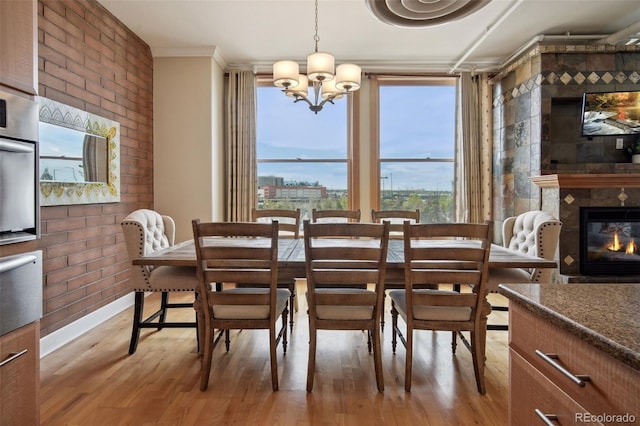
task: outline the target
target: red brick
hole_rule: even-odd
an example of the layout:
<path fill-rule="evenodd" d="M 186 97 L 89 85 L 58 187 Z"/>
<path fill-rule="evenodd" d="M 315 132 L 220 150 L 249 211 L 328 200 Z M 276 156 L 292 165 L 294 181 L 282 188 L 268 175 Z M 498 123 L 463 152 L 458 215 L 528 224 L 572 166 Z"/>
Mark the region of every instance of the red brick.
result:
<path fill-rule="evenodd" d="M 45 314 L 41 322 L 41 331 L 44 336 L 128 293 L 129 262 L 119 221 L 128 213 L 136 208 L 153 207 L 152 110 L 152 93 L 153 59 L 147 45 L 94 0 L 40 0 L 38 5 L 39 15 L 39 41 L 38 58 L 40 95 L 121 123 L 121 202 L 110 204 L 42 207 L 42 236 L 37 245 L 43 249 L 46 265 Z"/>

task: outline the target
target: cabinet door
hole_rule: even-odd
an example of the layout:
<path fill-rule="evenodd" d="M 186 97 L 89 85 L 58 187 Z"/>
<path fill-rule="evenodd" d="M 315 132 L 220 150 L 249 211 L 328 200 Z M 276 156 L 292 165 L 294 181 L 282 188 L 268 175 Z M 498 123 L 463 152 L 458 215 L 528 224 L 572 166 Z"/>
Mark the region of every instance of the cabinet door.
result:
<path fill-rule="evenodd" d="M 509 390 L 510 394 L 509 421 L 511 426 L 528 425 L 537 425 L 544 426 L 545 424 L 576 425 L 584 423 L 580 421 L 588 412 L 512 349 L 510 349 L 510 383 Z M 549 423 L 545 423 L 545 415 Z"/>
<path fill-rule="evenodd" d="M 0 0 L 0 84 L 7 86 L 32 95 L 37 95 L 37 69 L 36 65 L 37 45 L 37 17 L 36 0 Z"/>
<path fill-rule="evenodd" d="M 39 425 L 40 412 L 39 401 L 39 321 L 36 321 L 0 337 L 0 417 L 2 426 L 12 426 Z"/>

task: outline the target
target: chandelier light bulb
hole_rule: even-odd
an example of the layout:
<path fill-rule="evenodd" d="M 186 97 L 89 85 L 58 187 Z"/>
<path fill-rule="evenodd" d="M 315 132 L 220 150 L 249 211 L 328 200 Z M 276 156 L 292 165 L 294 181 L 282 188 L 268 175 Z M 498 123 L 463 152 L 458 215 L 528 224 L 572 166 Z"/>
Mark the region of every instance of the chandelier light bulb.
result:
<path fill-rule="evenodd" d="M 307 76 L 310 81 L 325 81 L 332 80 L 334 77 L 335 68 L 334 63 L 334 57 L 330 53 L 324 52 L 314 52 L 307 57 Z"/>
<path fill-rule="evenodd" d="M 273 63 L 273 71 L 274 85 L 278 87 L 282 87 L 286 89 L 298 87 L 299 83 L 298 79 L 299 73 L 299 66 L 297 62 L 289 60 L 284 60 Z"/>
<path fill-rule="evenodd" d="M 336 83 L 335 85 L 337 89 L 348 92 L 357 90 L 360 88 L 361 80 L 361 69 L 359 66 L 352 64 L 340 64 L 336 69 Z"/>
<path fill-rule="evenodd" d="M 299 84 L 295 88 L 291 88 L 285 91 L 286 95 L 292 97 L 308 97 L 308 81 L 307 76 L 303 74 L 299 74 L 298 78 Z"/>
<path fill-rule="evenodd" d="M 343 97 L 343 92 L 336 87 L 336 79 L 331 80 L 322 82 L 321 95 L 322 99 L 339 99 Z"/>

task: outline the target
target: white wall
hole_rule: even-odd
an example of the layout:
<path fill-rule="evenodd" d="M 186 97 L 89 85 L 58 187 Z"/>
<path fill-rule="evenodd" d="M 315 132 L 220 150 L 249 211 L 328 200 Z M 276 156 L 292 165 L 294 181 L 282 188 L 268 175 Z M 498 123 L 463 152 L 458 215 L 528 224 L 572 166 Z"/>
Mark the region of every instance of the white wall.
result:
<path fill-rule="evenodd" d="M 183 241 L 192 238 L 191 219 L 199 218 L 205 221 L 222 220 L 224 211 L 223 170 L 223 105 L 224 73 L 212 56 L 198 57 L 154 57 L 154 139 L 153 143 L 154 173 L 154 208 L 161 213 L 171 215 L 176 222 L 176 241 Z"/>

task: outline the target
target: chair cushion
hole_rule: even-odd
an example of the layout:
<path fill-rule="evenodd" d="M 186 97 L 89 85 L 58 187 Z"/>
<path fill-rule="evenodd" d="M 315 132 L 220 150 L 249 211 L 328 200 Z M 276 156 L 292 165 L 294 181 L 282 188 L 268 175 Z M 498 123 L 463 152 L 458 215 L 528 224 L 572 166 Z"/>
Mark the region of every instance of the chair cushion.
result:
<path fill-rule="evenodd" d="M 159 266 L 151 270 L 148 281 L 148 288 L 135 289 L 137 291 L 194 291 L 198 283 L 196 275 L 196 269 L 192 267 Z"/>
<path fill-rule="evenodd" d="M 426 306 L 414 306 L 413 315 L 414 319 L 423 320 L 446 321 L 469 321 L 471 317 L 471 308 L 467 307 Z M 406 290 L 391 290 L 389 295 L 402 318 L 406 321 L 407 313 Z M 441 294 L 457 294 L 457 292 L 441 290 L 414 290 L 414 293 Z"/>
<path fill-rule="evenodd" d="M 531 272 L 518 268 L 491 268 L 487 282 L 487 291 L 492 292 L 497 292 L 499 283 L 528 283 L 532 282 Z"/>
<path fill-rule="evenodd" d="M 318 319 L 327 320 L 367 320 L 373 318 L 373 306 L 359 306 L 337 305 L 316 305 L 316 314 Z M 371 293 L 375 295 L 375 292 L 369 290 L 356 288 L 352 289 L 321 288 L 316 289 L 316 293 L 342 294 L 357 293 Z M 308 292 L 306 295 L 308 302 Z"/>
<path fill-rule="evenodd" d="M 268 319 L 270 314 L 268 305 L 219 305 L 213 304 L 213 314 L 215 319 Z M 285 308 L 291 294 L 288 289 L 277 289 L 276 296 L 276 313 L 280 314 Z M 269 292 L 269 288 L 231 288 L 222 292 L 231 293 L 256 294 L 264 294 Z"/>

